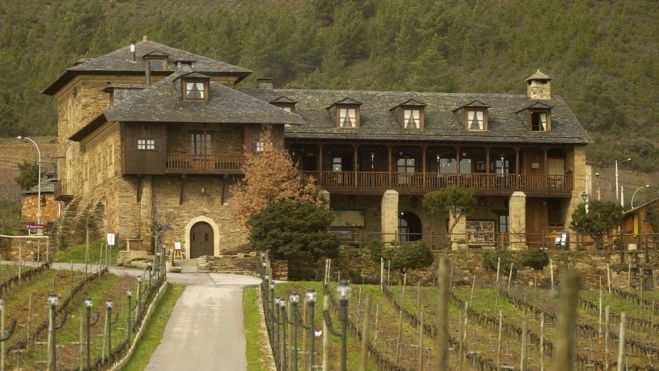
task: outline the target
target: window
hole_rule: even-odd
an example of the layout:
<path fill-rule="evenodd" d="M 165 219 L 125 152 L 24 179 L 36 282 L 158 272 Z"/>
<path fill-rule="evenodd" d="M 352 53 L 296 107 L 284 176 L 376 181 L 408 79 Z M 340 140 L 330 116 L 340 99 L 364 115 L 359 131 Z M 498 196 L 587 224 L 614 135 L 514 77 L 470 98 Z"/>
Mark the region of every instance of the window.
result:
<path fill-rule="evenodd" d="M 552 199 L 547 199 L 546 203 L 547 207 L 548 225 L 551 226 L 563 226 L 563 221 L 564 207 L 561 199 L 557 199 L 551 198 Z"/>
<path fill-rule="evenodd" d="M 403 124 L 404 128 L 409 129 L 421 129 L 421 111 L 417 109 L 403 109 Z"/>
<path fill-rule="evenodd" d="M 500 233 L 508 233 L 509 229 L 509 216 L 506 214 L 499 214 L 498 216 L 499 230 Z"/>
<path fill-rule="evenodd" d="M 356 108 L 338 108 L 339 120 L 339 126 L 346 128 L 353 128 L 357 126 L 356 112 Z"/>
<path fill-rule="evenodd" d="M 155 140 L 153 139 L 138 139 L 137 142 L 137 149 L 140 150 L 155 150 Z"/>
<path fill-rule="evenodd" d="M 149 67 L 150 71 L 164 71 L 166 66 L 166 59 L 162 59 L 159 58 L 155 59 L 148 59 Z"/>
<path fill-rule="evenodd" d="M 209 156 L 211 153 L 211 134 L 205 134 L 199 133 L 197 134 L 192 134 L 192 147 L 193 155 L 198 156 Z"/>
<path fill-rule="evenodd" d="M 531 112 L 531 131 L 548 131 L 549 129 L 548 112 Z"/>
<path fill-rule="evenodd" d="M 466 125 L 468 130 L 473 131 L 481 131 L 485 130 L 485 112 L 480 110 L 467 110 L 466 113 L 467 119 Z"/>
<path fill-rule="evenodd" d="M 340 157 L 333 157 L 332 162 L 332 171 L 336 171 L 338 172 L 342 171 L 343 168 L 342 163 L 342 158 Z"/>
<path fill-rule="evenodd" d="M 259 153 L 263 152 L 264 148 L 264 142 L 260 140 L 255 143 L 255 152 Z"/>
<path fill-rule="evenodd" d="M 203 82 L 194 82 L 187 81 L 185 84 L 185 99 L 190 100 L 201 100 L 205 99 L 205 87 Z"/>
<path fill-rule="evenodd" d="M 284 107 L 280 107 L 285 111 L 288 112 L 292 112 L 292 108 L 289 106 L 282 106 Z"/>

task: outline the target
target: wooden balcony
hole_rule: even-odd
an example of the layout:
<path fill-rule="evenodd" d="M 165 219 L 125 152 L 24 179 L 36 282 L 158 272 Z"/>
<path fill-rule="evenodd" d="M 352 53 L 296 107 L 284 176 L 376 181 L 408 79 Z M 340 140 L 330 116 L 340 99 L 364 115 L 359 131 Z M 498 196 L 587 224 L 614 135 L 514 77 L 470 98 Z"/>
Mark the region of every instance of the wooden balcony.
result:
<path fill-rule="evenodd" d="M 320 186 L 332 193 L 355 194 L 381 194 L 388 189 L 394 189 L 403 194 L 423 194 L 427 192 L 452 186 L 462 188 L 474 188 L 479 195 L 508 195 L 517 190 L 533 195 L 562 196 L 570 196 L 572 189 L 572 176 L 568 175 L 488 174 L 447 174 L 425 173 L 365 172 L 350 172 L 317 171 L 304 173 L 315 178 Z"/>
<path fill-rule="evenodd" d="M 243 155 L 200 155 L 178 154 L 167 154 L 167 158 L 165 166 L 165 172 L 175 174 L 242 174 L 243 159 Z"/>

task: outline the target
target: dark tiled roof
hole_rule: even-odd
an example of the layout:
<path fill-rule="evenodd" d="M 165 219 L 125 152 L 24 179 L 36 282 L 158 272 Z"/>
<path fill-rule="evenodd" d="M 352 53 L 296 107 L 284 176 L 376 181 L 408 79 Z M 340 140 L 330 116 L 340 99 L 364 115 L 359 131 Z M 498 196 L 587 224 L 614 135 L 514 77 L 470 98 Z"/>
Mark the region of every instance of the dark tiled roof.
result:
<path fill-rule="evenodd" d="M 174 81 L 180 77 L 189 75 L 173 74 L 146 89 L 134 93 L 121 102 L 110 107 L 103 113 L 107 121 L 138 122 L 208 123 L 248 123 L 271 124 L 299 124 L 304 123 L 298 114 L 287 112 L 266 102 L 215 82 L 210 81 L 208 101 L 187 101 L 179 99 L 179 91 Z"/>
<path fill-rule="evenodd" d="M 82 59 L 68 69 L 55 81 L 42 92 L 46 94 L 53 95 L 78 73 L 103 73 L 114 74 L 118 73 L 129 74 L 142 74 L 145 69 L 143 56 L 148 55 L 154 56 L 161 55 L 166 55 L 170 64 L 164 74 L 172 73 L 176 62 L 180 61 L 193 62 L 193 69 L 208 75 L 235 75 L 243 78 L 252 72 L 250 70 L 223 62 L 151 41 L 141 41 L 136 43 L 136 57 L 134 61 L 129 46 L 124 47 L 99 57 Z M 164 71 L 153 71 L 155 75 Z"/>
<path fill-rule="evenodd" d="M 251 89 L 246 92 L 267 102 L 283 95 L 297 101 L 296 111 L 305 121 L 304 125 L 286 128 L 286 138 L 333 139 L 411 141 L 438 141 L 455 142 L 460 141 L 514 143 L 546 143 L 585 144 L 590 142 L 588 135 L 562 98 L 554 96 L 549 100 L 542 103 L 552 105 L 552 130 L 548 132 L 533 132 L 528 129 L 527 124 L 517 112 L 537 102 L 522 94 L 474 94 L 413 92 L 322 90 L 288 89 Z M 426 103 L 424 130 L 403 129 L 390 109 L 411 98 Z M 479 101 L 488 105 L 489 130 L 484 132 L 466 131 L 463 123 L 453 111 L 472 101 Z M 358 129 L 337 128 L 335 119 L 326 108 L 346 97 L 363 102 L 360 108 L 361 121 Z"/>
<path fill-rule="evenodd" d="M 406 101 L 399 104 L 391 109 L 402 106 L 413 107 L 425 107 L 426 105 L 425 103 L 417 101 L 418 100 L 412 99 L 410 99 Z"/>
<path fill-rule="evenodd" d="M 285 96 L 281 96 L 269 102 L 272 103 L 280 103 L 293 104 L 297 103 L 297 102 Z"/>
<path fill-rule="evenodd" d="M 54 193 L 54 185 L 53 181 L 46 179 L 42 179 L 41 186 L 41 194 Z M 37 184 L 31 188 L 22 192 L 24 194 L 38 194 L 39 192 L 39 185 Z"/>

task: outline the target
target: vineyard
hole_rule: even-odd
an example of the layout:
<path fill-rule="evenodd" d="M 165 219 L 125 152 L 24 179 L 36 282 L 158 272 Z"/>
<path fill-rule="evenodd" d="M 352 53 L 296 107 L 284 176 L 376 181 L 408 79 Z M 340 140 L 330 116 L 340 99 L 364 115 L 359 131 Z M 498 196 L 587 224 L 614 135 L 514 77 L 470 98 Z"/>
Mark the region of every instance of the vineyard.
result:
<path fill-rule="evenodd" d="M 534 370 L 553 369 L 558 344 L 561 340 L 557 328 L 559 313 L 559 297 L 557 289 L 509 286 L 503 278 L 499 286 L 494 282 L 481 282 L 475 275 L 471 285 L 451 287 L 449 293 L 449 363 L 452 369 L 492 370 L 503 369 L 521 369 Z M 348 369 L 359 369 L 363 349 L 367 349 L 368 369 L 405 370 L 437 370 L 437 326 L 439 295 L 437 288 L 411 283 L 389 286 L 351 284 L 351 294 L 348 307 L 347 360 Z M 603 370 L 616 368 L 619 352 L 620 323 L 624 313 L 624 344 L 622 356 L 623 370 L 653 370 L 657 362 L 659 326 L 656 319 L 659 291 L 626 291 L 605 288 L 601 290 L 584 290 L 579 293 L 576 323 L 576 346 L 575 359 L 576 369 Z M 315 307 L 314 327 L 317 331 L 323 329 L 323 282 L 282 282 L 274 285 L 274 292 L 265 294 L 289 302 L 290 295 L 296 291 L 300 296 L 298 323 L 289 316 L 285 360 L 282 356 L 281 339 L 277 344 L 274 354 L 280 370 L 296 369 L 293 364 L 295 345 L 297 343 L 299 369 L 307 369 L 310 344 L 303 325 L 309 325 L 303 294 L 309 289 L 315 289 L 318 294 L 318 303 Z M 339 369 L 341 339 L 331 335 L 324 353 L 321 338 L 317 336 L 314 342 L 316 365 L 321 365 L 324 356 L 329 369 Z M 337 282 L 327 285 L 330 320 L 340 331 L 341 321 L 338 300 L 334 298 Z M 270 326 L 271 334 L 281 335 L 281 325 Z M 292 337 L 298 326 L 297 342 Z M 368 340 L 363 344 L 365 328 Z M 288 303 L 288 313 L 295 312 Z"/>
<path fill-rule="evenodd" d="M 14 369 L 50 369 L 53 358 L 57 369 L 65 370 L 80 369 L 105 369 L 124 355 L 137 328 L 144 317 L 144 312 L 163 280 L 156 276 L 159 272 L 155 268 L 153 273 L 145 271 L 144 279 L 128 276 L 119 276 L 107 273 L 107 270 L 86 273 L 75 269 L 61 270 L 50 269 L 47 265 L 31 267 L 9 264 L 0 266 L 0 289 L 3 295 L 4 327 L 2 347 L 4 367 Z M 54 313 L 54 337 L 49 336 L 49 311 Z M 51 358 L 50 349 L 55 349 L 55 356 Z M 87 356 L 87 344 L 89 340 L 89 364 Z M 51 301 L 56 296 L 56 302 Z"/>

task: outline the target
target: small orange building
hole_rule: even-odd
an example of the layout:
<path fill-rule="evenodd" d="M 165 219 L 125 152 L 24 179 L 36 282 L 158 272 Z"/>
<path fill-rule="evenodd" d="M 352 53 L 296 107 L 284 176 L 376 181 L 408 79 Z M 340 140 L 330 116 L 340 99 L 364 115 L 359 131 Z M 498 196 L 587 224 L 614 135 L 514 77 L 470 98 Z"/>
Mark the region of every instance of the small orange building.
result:
<path fill-rule="evenodd" d="M 652 213 L 659 213 L 659 198 L 658 198 L 651 201 L 624 212 L 623 220 L 621 224 L 621 227 L 623 234 L 645 234 L 658 233 L 653 227 L 651 221 L 652 218 L 658 218 Z"/>

